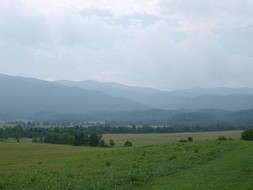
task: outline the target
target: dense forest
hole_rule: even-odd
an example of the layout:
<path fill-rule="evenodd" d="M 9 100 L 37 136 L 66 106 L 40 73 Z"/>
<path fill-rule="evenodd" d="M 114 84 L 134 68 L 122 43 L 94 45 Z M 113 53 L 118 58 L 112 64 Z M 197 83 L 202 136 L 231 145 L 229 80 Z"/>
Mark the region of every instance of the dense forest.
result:
<path fill-rule="evenodd" d="M 152 125 L 168 125 L 172 126 L 177 125 L 199 125 L 204 126 L 220 124 L 231 125 L 248 125 L 253 124 L 253 110 L 228 111 L 222 110 L 209 109 L 203 110 L 172 110 L 152 109 L 150 110 L 137 110 L 133 111 L 111 112 L 99 112 L 84 114 L 72 114 L 52 113 L 42 112 L 35 114 L 29 116 L 28 119 L 37 122 L 47 122 L 60 124 L 67 123 L 88 123 L 105 122 L 109 125 L 143 125 L 147 124 Z"/>

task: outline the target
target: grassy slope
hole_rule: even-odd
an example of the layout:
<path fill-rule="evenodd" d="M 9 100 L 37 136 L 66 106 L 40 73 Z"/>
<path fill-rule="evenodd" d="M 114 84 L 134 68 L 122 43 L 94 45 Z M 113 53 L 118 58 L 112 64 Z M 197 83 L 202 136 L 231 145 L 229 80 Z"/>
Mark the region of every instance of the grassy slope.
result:
<path fill-rule="evenodd" d="M 130 148 L 121 148 L 119 147 L 110 149 L 100 148 L 78 147 L 61 145 L 39 144 L 35 144 L 22 140 L 20 144 L 13 141 L 4 142 L 0 142 L 0 189 L 133 189 L 137 188 L 146 189 L 239 189 L 249 189 L 248 187 L 252 186 L 253 171 L 252 158 L 253 155 L 252 142 L 235 141 L 221 142 L 211 140 L 191 143 L 167 143 L 142 146 Z"/>
<path fill-rule="evenodd" d="M 252 189 L 253 185 L 253 146 L 252 148 L 253 142 L 240 142 L 230 151 L 225 152 L 219 157 L 211 161 L 190 170 L 173 174 L 157 180 L 140 189 L 174 189 L 191 189 L 200 190 L 205 189 L 209 190 L 213 189 L 214 190 L 218 189 L 229 190 L 233 189 L 248 190 Z"/>

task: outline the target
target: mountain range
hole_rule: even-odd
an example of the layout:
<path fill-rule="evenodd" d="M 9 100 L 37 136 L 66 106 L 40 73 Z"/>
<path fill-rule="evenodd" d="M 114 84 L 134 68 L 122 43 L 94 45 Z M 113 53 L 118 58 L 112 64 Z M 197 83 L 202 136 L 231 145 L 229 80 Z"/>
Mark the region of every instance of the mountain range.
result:
<path fill-rule="evenodd" d="M 69 81 L 57 81 L 57 83 L 73 87 L 78 87 L 91 90 L 101 91 L 111 96 L 120 97 L 134 101 L 138 101 L 138 102 L 151 108 L 160 109 L 172 110 L 185 109 L 191 110 L 200 109 L 211 109 L 234 110 L 238 110 L 253 109 L 253 88 L 226 88 L 224 87 L 204 89 L 205 88 L 195 88 L 183 90 L 167 91 L 163 91 L 151 88 L 135 87 L 128 86 L 115 83 L 105 83 L 93 81 L 83 81 L 79 82 Z"/>
<path fill-rule="evenodd" d="M 93 120 L 98 120 L 100 115 L 110 115 L 111 118 L 126 120 L 126 117 L 135 117 L 137 114 L 140 120 L 148 115 L 151 117 L 155 115 L 157 119 L 163 114 L 163 121 L 166 115 L 174 115 L 185 113 L 200 112 L 199 110 L 220 110 L 231 111 L 248 110 L 253 109 L 253 89 L 249 88 L 224 88 L 226 87 L 203 89 L 205 88 L 197 88 L 182 90 L 170 91 L 166 91 L 142 87 L 130 86 L 109 82 L 85 81 L 76 82 L 74 81 L 57 81 L 51 82 L 32 78 L 13 76 L 0 74 L 0 120 L 11 119 L 26 119 L 41 118 L 42 114 L 46 118 L 52 118 L 60 115 L 76 117 L 88 116 Z M 101 119 L 109 119 L 103 116 Z M 118 113 L 125 113 L 123 115 Z"/>
<path fill-rule="evenodd" d="M 0 115 L 11 115 L 15 118 L 23 117 L 26 115 L 33 114 L 39 112 L 55 112 L 73 114 L 83 114 L 92 112 L 103 111 L 114 111 L 131 110 L 138 109 L 140 110 L 149 108 L 140 103 L 136 102 L 126 99 L 118 97 L 113 97 L 106 94 L 102 92 L 88 90 L 76 87 L 69 87 L 53 82 L 44 81 L 32 78 L 16 77 L 0 74 Z"/>

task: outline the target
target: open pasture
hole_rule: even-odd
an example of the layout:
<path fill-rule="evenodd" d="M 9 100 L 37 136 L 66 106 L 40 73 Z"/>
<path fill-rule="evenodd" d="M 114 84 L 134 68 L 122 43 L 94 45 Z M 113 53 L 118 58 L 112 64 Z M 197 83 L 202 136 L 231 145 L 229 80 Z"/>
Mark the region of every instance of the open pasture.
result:
<path fill-rule="evenodd" d="M 58 145 L 39 143 L 31 143 L 30 139 L 23 139 L 19 144 L 13 139 L 0 142 L 0 189 L 111 189 L 243 189 L 247 190 L 252 188 L 253 182 L 253 164 L 252 166 L 253 155 L 252 142 L 240 141 L 236 139 L 236 135 L 229 135 L 217 133 L 218 135 L 224 135 L 229 138 L 234 138 L 234 141 L 218 141 L 215 133 L 211 133 L 208 140 L 204 140 L 204 134 L 200 134 L 199 139 L 194 132 L 190 134 L 172 134 L 175 140 L 168 140 L 165 138 L 167 134 L 163 134 L 165 139 L 158 141 L 159 137 L 151 138 L 153 134 L 139 135 L 139 141 L 135 141 L 136 135 L 127 135 L 128 139 L 138 146 L 128 148 L 117 146 L 113 148 L 95 148 L 82 146 Z M 177 137 L 186 138 L 191 135 L 194 139 L 194 142 L 179 143 Z M 114 138 L 116 143 L 124 142 L 124 135 Z M 105 138 L 112 138 L 117 136 L 105 135 Z"/>
<path fill-rule="evenodd" d="M 123 146 L 124 142 L 128 140 L 132 142 L 134 146 L 138 146 L 154 144 L 172 142 L 177 142 L 181 139 L 187 139 L 190 135 L 193 139 L 193 141 L 198 141 L 217 140 L 219 136 L 224 136 L 227 138 L 231 138 L 235 140 L 239 140 L 242 131 L 221 131 L 217 132 L 198 132 L 178 133 L 167 133 L 137 134 L 107 134 L 103 135 L 103 139 L 105 139 L 108 143 L 109 139 L 113 139 L 115 142 L 117 147 L 118 146 Z"/>

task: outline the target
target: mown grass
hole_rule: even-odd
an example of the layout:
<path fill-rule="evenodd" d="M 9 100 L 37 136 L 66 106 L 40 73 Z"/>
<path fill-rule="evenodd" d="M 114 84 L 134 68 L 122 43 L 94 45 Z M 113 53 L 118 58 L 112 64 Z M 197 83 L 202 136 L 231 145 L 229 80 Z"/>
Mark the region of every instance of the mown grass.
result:
<path fill-rule="evenodd" d="M 16 143 L 13 139 L 6 142 L 0 142 L 0 189 L 139 189 L 242 189 L 247 189 L 252 186 L 253 173 L 252 158 L 253 152 L 251 142 L 238 141 L 238 140 L 222 142 L 216 140 L 200 141 L 189 143 L 182 143 L 174 142 L 153 144 L 153 141 L 148 145 L 126 148 L 121 147 L 109 148 L 101 148 L 79 147 L 64 145 L 38 144 L 32 143 L 27 140 Z M 242 185 L 231 185 L 230 180 L 234 180 Z"/>

